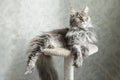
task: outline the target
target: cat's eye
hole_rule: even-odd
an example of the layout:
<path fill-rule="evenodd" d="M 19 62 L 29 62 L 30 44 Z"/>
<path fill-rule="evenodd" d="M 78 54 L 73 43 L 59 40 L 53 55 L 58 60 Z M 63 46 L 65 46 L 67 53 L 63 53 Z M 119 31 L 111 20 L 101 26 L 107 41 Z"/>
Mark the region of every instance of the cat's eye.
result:
<path fill-rule="evenodd" d="M 80 16 L 79 19 L 84 22 L 84 20 L 82 16 Z"/>
<path fill-rule="evenodd" d="M 71 13 L 70 17 L 74 17 L 76 15 L 72 14 Z"/>
<path fill-rule="evenodd" d="M 79 12 L 77 12 L 76 15 L 78 18 L 80 16 Z"/>
<path fill-rule="evenodd" d="M 87 22 L 88 18 L 87 16 L 85 20 L 86 20 Z"/>

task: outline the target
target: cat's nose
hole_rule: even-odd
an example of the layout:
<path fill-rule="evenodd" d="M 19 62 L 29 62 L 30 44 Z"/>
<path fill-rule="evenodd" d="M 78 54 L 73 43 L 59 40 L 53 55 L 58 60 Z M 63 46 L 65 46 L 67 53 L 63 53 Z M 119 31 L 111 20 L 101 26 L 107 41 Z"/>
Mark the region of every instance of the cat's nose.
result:
<path fill-rule="evenodd" d="M 79 18 L 76 18 L 75 21 L 78 22 L 80 21 Z"/>

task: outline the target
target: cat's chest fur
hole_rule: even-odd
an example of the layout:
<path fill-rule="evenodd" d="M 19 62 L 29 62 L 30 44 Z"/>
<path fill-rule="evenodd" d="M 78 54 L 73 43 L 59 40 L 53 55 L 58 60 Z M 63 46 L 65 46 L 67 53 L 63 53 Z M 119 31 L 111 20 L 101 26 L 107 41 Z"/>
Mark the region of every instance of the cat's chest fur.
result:
<path fill-rule="evenodd" d="M 84 44 L 88 42 L 87 39 L 87 31 L 81 28 L 73 27 L 75 28 L 70 28 L 67 34 L 66 33 L 66 37 L 68 41 L 68 45 L 79 44 Z"/>

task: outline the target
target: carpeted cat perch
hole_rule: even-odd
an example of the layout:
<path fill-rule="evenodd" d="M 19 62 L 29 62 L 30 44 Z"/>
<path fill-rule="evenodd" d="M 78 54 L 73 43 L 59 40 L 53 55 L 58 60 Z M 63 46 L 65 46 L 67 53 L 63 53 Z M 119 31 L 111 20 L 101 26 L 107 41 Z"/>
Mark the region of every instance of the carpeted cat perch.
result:
<path fill-rule="evenodd" d="M 74 59 L 73 61 L 74 58 L 71 54 L 69 50 L 64 48 L 56 48 L 54 49 L 44 49 L 44 54 L 47 55 L 56 56 L 60 56 L 64 57 L 64 80 L 74 80 L 74 68 L 73 63 Z M 98 51 L 98 47 L 97 46 L 92 44 L 88 44 L 89 53 L 88 57 L 89 56 L 97 52 Z"/>

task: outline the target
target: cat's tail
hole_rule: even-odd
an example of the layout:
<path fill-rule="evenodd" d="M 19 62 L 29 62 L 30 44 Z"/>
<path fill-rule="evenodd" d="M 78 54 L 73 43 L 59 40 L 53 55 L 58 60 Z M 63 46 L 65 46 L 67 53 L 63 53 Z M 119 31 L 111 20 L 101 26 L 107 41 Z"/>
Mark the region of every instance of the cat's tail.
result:
<path fill-rule="evenodd" d="M 50 35 L 41 35 L 43 36 L 39 36 L 33 39 L 30 44 L 30 48 L 28 50 L 29 55 L 28 58 L 29 58 L 28 61 L 28 69 L 27 73 L 31 73 L 32 71 L 35 67 L 36 64 L 39 75 L 41 79 L 42 80 L 58 80 L 58 76 L 56 71 L 53 65 L 52 58 L 53 57 L 44 55 L 42 51 L 47 47 L 49 47 L 49 43 L 51 42 L 49 42 L 51 38 Z"/>

